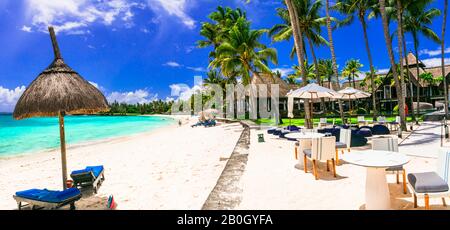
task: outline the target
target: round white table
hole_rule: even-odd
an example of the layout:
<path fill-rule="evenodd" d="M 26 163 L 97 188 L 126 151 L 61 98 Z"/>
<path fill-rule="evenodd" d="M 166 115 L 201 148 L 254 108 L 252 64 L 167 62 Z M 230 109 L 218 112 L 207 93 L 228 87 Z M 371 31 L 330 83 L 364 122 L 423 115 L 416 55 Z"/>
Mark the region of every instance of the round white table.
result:
<path fill-rule="evenodd" d="M 388 185 L 386 179 L 386 168 L 397 166 L 401 166 L 409 162 L 411 160 L 405 154 L 397 152 L 372 150 L 367 150 L 363 151 L 353 151 L 342 156 L 342 159 L 349 163 L 367 168 L 366 182 L 366 189 L 365 193 L 366 201 L 366 210 L 382 210 L 391 209 L 390 202 L 390 195 Z"/>
<path fill-rule="evenodd" d="M 303 139 L 308 139 L 324 137 L 325 135 L 326 134 L 311 132 L 303 132 L 305 133 L 299 132 L 295 132 L 287 134 L 284 136 L 287 138 L 300 140 Z"/>

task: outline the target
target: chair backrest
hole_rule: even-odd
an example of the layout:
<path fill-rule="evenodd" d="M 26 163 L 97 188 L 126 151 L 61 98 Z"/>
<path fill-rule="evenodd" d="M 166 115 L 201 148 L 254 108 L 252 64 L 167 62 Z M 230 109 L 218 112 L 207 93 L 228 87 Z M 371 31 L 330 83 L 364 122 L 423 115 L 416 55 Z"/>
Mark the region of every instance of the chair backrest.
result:
<path fill-rule="evenodd" d="M 352 130 L 348 129 L 341 128 L 340 131 L 339 142 L 341 142 L 345 144 L 349 147 L 350 147 L 351 143 L 351 131 Z"/>
<path fill-rule="evenodd" d="M 327 137 L 313 138 L 311 142 L 311 158 L 317 160 L 322 161 L 329 160 L 333 158 L 334 158 L 335 152 L 335 146 L 336 140 L 334 136 L 331 136 Z"/>
<path fill-rule="evenodd" d="M 320 123 L 327 123 L 327 118 L 320 118 Z"/>
<path fill-rule="evenodd" d="M 377 119 L 378 122 L 386 122 L 386 117 L 382 116 L 379 116 Z"/>
<path fill-rule="evenodd" d="M 376 138 L 372 139 L 372 149 L 374 150 L 378 150 L 389 151 L 398 152 L 398 138 L 396 137 L 384 137 L 380 138 Z"/>
<path fill-rule="evenodd" d="M 446 182 L 450 184 L 450 148 L 441 148 L 439 151 L 438 155 L 437 164 L 437 172 Z"/>
<path fill-rule="evenodd" d="M 365 117 L 363 116 L 358 116 L 357 118 L 358 122 L 365 122 Z"/>

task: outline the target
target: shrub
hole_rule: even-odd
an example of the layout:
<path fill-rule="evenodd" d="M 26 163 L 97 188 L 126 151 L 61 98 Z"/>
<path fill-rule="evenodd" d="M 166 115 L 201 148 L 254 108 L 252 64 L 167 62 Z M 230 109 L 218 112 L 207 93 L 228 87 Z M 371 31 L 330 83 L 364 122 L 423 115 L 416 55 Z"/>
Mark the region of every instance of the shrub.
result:
<path fill-rule="evenodd" d="M 393 112 L 398 113 L 399 112 L 399 108 L 397 104 L 393 109 Z"/>
<path fill-rule="evenodd" d="M 356 114 L 358 115 L 362 115 L 367 114 L 367 111 L 363 108 L 359 108 L 356 110 Z"/>

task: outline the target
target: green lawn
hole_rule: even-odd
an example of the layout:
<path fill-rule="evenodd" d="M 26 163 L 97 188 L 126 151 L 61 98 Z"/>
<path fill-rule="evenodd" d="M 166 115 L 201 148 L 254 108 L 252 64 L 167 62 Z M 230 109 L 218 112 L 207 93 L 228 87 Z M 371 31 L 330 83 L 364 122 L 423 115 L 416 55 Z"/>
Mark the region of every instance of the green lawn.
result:
<path fill-rule="evenodd" d="M 281 126 L 295 125 L 298 126 L 304 126 L 305 120 L 304 118 L 296 118 L 292 119 L 286 118 L 282 119 L 283 123 Z M 272 120 L 268 119 L 259 119 L 255 121 L 258 124 L 262 124 L 271 125 L 275 124 L 273 118 Z M 332 118 L 328 118 L 327 121 L 328 123 L 332 123 L 334 119 L 335 119 L 335 124 L 338 125 L 342 124 L 342 122 L 341 118 Z M 386 116 L 386 118 L 388 122 L 395 121 L 395 116 Z M 351 117 L 353 118 L 348 118 L 351 122 L 353 124 L 357 124 L 357 118 L 355 117 Z M 372 117 L 370 116 L 366 116 L 365 119 L 367 121 L 373 121 Z M 315 118 L 313 119 L 315 124 L 319 122 L 320 118 Z M 407 122 L 411 122 L 412 121 L 412 117 L 407 117 Z M 419 118 L 419 121 L 422 121 L 422 118 Z"/>

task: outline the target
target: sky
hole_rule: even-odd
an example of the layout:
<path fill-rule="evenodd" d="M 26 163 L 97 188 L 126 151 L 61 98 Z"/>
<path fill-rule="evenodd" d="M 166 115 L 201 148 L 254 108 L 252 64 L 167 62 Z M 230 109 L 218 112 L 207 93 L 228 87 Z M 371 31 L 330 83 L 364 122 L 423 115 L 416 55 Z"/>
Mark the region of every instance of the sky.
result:
<path fill-rule="evenodd" d="M 251 0 L 247 5 L 244 0 L 57 0 L 0 0 L 0 112 L 9 112 L 13 110 L 16 102 L 25 89 L 53 60 L 53 53 L 47 29 L 48 24 L 56 28 L 58 42 L 65 62 L 104 93 L 108 100 L 130 103 L 143 103 L 158 99 L 167 100 L 187 97 L 198 87 L 200 81 L 194 79 L 205 78 L 208 65 L 209 48 L 196 48 L 196 42 L 202 39 L 199 33 L 202 22 L 208 21 L 207 16 L 219 6 L 239 7 L 246 11 L 253 29 L 270 28 L 281 21 L 276 14 L 276 8 L 282 6 L 282 1 Z M 370 70 L 364 43 L 361 23 L 356 22 L 333 32 L 338 65 L 341 69 L 349 58 L 359 59 L 363 66 L 363 72 Z M 378 18 L 368 21 L 368 34 L 375 68 L 383 72 L 390 67 L 381 22 Z M 294 41 L 274 43 L 265 35 L 261 42 L 278 50 L 278 64 L 269 66 L 274 70 L 278 70 L 285 75 L 292 72 L 291 66 L 298 64 L 297 60 L 288 58 Z M 420 59 L 428 66 L 438 65 L 440 61 L 440 45 L 420 36 Z M 328 46 L 315 47 L 317 58 L 331 58 Z M 441 31 L 442 17 L 437 17 L 430 26 L 440 37 Z M 450 63 L 450 32 L 446 36 L 446 62 Z M 430 6 L 443 10 L 443 0 L 437 0 Z M 412 36 L 406 35 L 408 50 L 413 51 Z M 328 38 L 325 27 L 322 32 L 324 37 Z M 343 18 L 340 14 L 332 13 L 334 17 Z M 397 26 L 392 22 L 391 31 Z M 447 31 L 450 31 L 449 23 L 447 19 Z"/>

